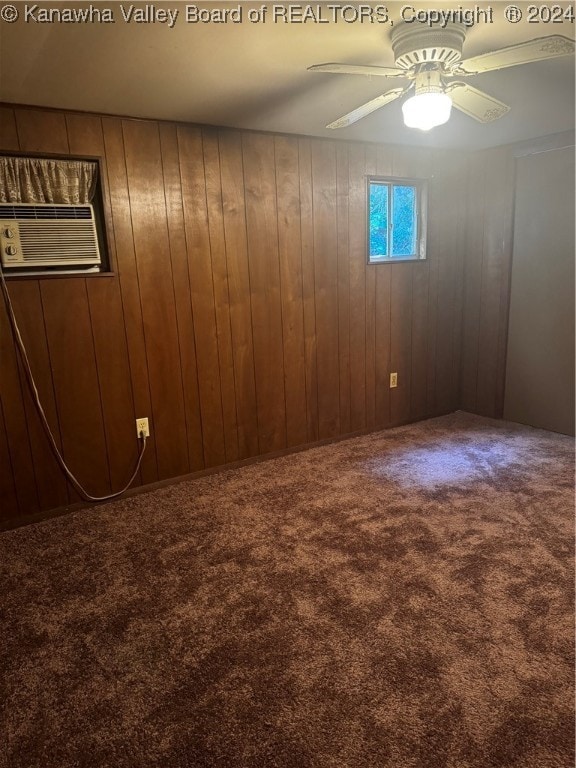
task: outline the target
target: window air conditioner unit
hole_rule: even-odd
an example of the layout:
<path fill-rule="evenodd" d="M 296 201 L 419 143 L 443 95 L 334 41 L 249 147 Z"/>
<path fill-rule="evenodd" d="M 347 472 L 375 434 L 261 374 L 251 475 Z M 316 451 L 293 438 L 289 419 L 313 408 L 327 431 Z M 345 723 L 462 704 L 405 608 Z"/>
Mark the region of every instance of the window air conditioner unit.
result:
<path fill-rule="evenodd" d="M 50 204 L 10 204 L 0 203 L 0 259 L 4 269 L 32 267 L 37 268 L 47 267 L 74 268 L 99 266 L 101 262 L 93 207 L 89 204 L 74 205 Z"/>

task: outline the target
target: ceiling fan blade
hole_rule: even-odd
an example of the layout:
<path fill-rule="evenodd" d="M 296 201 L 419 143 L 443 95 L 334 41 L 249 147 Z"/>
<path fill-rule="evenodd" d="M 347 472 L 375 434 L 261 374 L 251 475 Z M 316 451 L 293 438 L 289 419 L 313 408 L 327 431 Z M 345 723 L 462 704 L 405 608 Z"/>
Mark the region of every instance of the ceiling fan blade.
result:
<path fill-rule="evenodd" d="M 408 89 L 397 88 L 387 92 L 364 104 L 333 122 L 325 127 L 334 129 L 346 127 L 358 121 L 373 112 L 391 102 L 401 97 Z"/>
<path fill-rule="evenodd" d="M 500 118 L 510 110 L 510 107 L 497 99 L 465 83 L 456 82 L 451 84 L 446 90 L 452 99 L 453 106 L 473 118 L 482 123 L 488 123 Z"/>
<path fill-rule="evenodd" d="M 574 53 L 575 49 L 575 41 L 560 35 L 539 38 L 467 59 L 461 62 L 453 74 L 470 75 L 491 71 Z"/>
<path fill-rule="evenodd" d="M 330 73 L 364 75 L 371 76 L 373 75 L 387 77 L 407 77 L 406 71 L 398 68 L 374 66 L 362 65 L 354 65 L 338 63 L 325 63 L 311 66 L 307 68 L 310 71 L 317 71 Z"/>

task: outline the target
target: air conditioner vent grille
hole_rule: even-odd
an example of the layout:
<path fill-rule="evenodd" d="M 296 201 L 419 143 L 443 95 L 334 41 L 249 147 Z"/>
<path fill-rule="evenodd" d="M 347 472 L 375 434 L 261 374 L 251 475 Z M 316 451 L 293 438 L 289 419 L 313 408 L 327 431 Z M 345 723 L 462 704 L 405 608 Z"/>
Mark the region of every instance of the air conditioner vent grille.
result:
<path fill-rule="evenodd" d="M 53 220 L 57 219 L 64 220 L 77 219 L 88 220 L 92 219 L 93 215 L 92 207 L 89 205 L 84 206 L 74 205 L 44 205 L 40 206 L 36 205 L 0 204 L 0 219 L 32 219 Z"/>
<path fill-rule="evenodd" d="M 101 261 L 93 209 L 91 205 L 74 206 L 63 205 L 0 204 L 0 240 L 2 265 L 6 268 L 15 269 L 33 267 L 82 267 L 100 265 Z"/>

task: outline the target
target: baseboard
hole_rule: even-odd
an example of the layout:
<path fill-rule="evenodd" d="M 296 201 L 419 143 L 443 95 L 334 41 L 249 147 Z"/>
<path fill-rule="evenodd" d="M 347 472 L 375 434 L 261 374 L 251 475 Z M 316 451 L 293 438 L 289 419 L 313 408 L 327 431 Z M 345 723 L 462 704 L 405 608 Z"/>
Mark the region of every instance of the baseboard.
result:
<path fill-rule="evenodd" d="M 213 467 L 135 487 L 127 490 L 120 498 L 125 498 L 145 493 L 186 481 L 193 480 L 226 471 L 243 467 L 297 453 L 314 448 L 337 443 L 349 439 L 435 418 L 454 412 L 454 408 L 418 419 L 410 419 L 364 429 L 296 446 L 289 447 L 276 451 Z M 38 512 L 27 516 L 0 521 L 0 532 L 27 526 L 65 515 L 75 511 L 110 503 L 110 501 L 96 502 L 79 501 L 73 504 Z"/>

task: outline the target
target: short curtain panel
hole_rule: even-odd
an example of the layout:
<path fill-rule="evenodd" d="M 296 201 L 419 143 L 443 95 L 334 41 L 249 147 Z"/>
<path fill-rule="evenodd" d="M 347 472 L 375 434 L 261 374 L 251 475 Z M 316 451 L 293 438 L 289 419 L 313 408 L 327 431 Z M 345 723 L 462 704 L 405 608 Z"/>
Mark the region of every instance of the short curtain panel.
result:
<path fill-rule="evenodd" d="M 61 204 L 85 204 L 91 202 L 95 192 L 97 177 L 97 163 L 81 160 L 66 160 L 9 156 L 0 156 L 0 203 L 21 203 L 40 204 L 44 203 Z"/>

